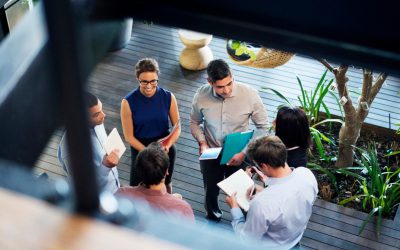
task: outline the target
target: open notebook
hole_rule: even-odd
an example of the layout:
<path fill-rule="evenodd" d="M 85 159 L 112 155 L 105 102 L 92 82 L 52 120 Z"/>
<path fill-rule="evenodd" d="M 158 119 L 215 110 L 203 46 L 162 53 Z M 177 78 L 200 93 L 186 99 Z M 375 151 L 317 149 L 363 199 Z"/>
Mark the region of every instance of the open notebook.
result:
<path fill-rule="evenodd" d="M 250 201 L 248 197 L 249 190 L 250 190 L 255 187 L 254 186 L 254 182 L 250 177 L 244 170 L 240 169 L 227 178 L 217 184 L 226 194 L 230 196 L 235 192 L 237 192 L 236 196 L 238 204 L 243 210 L 248 211 L 249 207 L 249 203 Z"/>

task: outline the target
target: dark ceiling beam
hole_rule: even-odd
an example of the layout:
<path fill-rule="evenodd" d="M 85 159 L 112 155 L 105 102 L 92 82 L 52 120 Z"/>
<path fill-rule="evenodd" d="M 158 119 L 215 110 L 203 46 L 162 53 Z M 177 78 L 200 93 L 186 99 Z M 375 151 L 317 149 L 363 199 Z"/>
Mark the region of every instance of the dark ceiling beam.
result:
<path fill-rule="evenodd" d="M 400 34 L 398 30 L 397 11 L 400 5 L 394 1 L 384 2 L 375 0 L 357 1 L 340 0 L 336 1 L 294 1 L 290 0 L 270 1 L 249 0 L 245 1 L 207 0 L 195 0 L 184 2 L 177 0 L 164 1 L 160 0 L 149 1 L 139 0 L 123 0 L 117 1 L 99 0 L 94 2 L 92 14 L 93 18 L 111 18 L 131 16 L 137 19 L 152 21 L 157 23 L 195 30 L 212 34 L 256 43 L 271 47 L 308 55 L 318 58 L 325 58 L 335 62 L 361 66 L 394 74 L 399 75 L 400 61 Z"/>

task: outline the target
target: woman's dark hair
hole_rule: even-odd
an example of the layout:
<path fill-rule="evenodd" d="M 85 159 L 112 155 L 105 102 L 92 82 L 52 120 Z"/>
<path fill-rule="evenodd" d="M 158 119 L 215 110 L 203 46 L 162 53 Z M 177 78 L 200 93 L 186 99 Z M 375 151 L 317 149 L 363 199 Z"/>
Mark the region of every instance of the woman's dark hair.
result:
<path fill-rule="evenodd" d="M 309 147 L 311 142 L 310 132 L 308 120 L 306 115 L 304 111 L 298 108 L 293 108 L 284 106 L 279 109 L 276 118 L 275 135 L 279 137 L 283 142 L 287 148 L 298 146 L 305 149 Z"/>
<path fill-rule="evenodd" d="M 151 58 L 142 58 L 136 63 L 135 68 L 135 72 L 137 79 L 141 73 L 146 72 L 153 72 L 157 73 L 158 76 L 160 72 L 158 63 L 155 59 Z"/>
<path fill-rule="evenodd" d="M 137 156 L 135 164 L 139 177 L 143 182 L 146 186 L 155 185 L 159 184 L 165 176 L 167 172 L 169 165 L 169 157 L 165 151 L 158 142 L 154 142 L 149 144 L 146 148 L 139 152 Z"/>
<path fill-rule="evenodd" d="M 221 59 L 217 59 L 210 62 L 207 67 L 208 80 L 212 83 L 214 83 L 219 80 L 221 80 L 227 77 L 227 76 L 231 76 L 231 73 L 229 65 L 223 60 Z"/>

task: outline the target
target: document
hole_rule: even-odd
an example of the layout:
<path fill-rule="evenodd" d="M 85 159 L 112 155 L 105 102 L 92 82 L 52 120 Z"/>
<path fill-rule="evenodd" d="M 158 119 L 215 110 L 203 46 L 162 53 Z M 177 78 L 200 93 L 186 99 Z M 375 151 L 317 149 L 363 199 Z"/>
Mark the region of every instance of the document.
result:
<path fill-rule="evenodd" d="M 114 128 L 108 136 L 103 145 L 105 150 L 107 154 L 109 154 L 115 149 L 119 150 L 118 155 L 119 159 L 122 156 L 126 149 L 126 148 L 116 128 Z"/>
<path fill-rule="evenodd" d="M 250 201 L 248 195 L 249 190 L 250 190 L 255 187 L 254 186 L 254 182 L 251 178 L 244 170 L 240 169 L 227 178 L 217 184 L 226 194 L 230 196 L 235 192 L 237 192 L 236 197 L 238 204 L 243 210 L 248 211 L 249 207 L 249 203 Z"/>
<path fill-rule="evenodd" d="M 249 130 L 249 131 L 233 133 L 226 136 L 223 148 L 221 161 L 220 164 L 225 164 L 237 153 L 241 152 L 246 145 L 247 145 L 249 141 L 252 137 L 254 132 L 254 130 Z"/>
<path fill-rule="evenodd" d="M 170 134 L 165 137 L 158 140 L 159 143 L 164 147 L 170 143 L 170 141 L 175 134 L 178 133 L 178 128 L 180 128 L 181 124 L 180 125 L 180 120 L 178 120 L 178 121 L 173 127 L 170 133 Z"/>
<path fill-rule="evenodd" d="M 222 147 L 217 147 L 219 148 L 209 148 L 204 151 L 199 158 L 199 160 L 206 160 L 213 159 L 217 159 L 222 149 Z"/>

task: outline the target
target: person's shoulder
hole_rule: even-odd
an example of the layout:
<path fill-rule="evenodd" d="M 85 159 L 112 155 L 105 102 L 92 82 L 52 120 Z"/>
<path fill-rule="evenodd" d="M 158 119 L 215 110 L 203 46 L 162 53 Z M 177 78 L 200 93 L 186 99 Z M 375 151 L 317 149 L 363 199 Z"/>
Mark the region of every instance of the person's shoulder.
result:
<path fill-rule="evenodd" d="M 293 170 L 293 171 L 297 177 L 301 180 L 307 181 L 306 180 L 312 180 L 310 181 L 316 182 L 316 178 L 312 171 L 306 167 L 298 167 Z"/>
<path fill-rule="evenodd" d="M 124 99 L 128 100 L 130 98 L 134 98 L 134 96 L 138 95 L 139 89 L 140 88 L 135 88 L 135 89 L 129 92 L 124 98 Z"/>
<path fill-rule="evenodd" d="M 296 174 L 300 174 L 305 175 L 313 174 L 311 170 L 306 167 L 302 166 L 298 167 L 293 170 Z"/>
<path fill-rule="evenodd" d="M 197 89 L 194 99 L 197 99 L 208 98 L 212 96 L 212 88 L 209 84 L 205 84 L 203 85 Z"/>
<path fill-rule="evenodd" d="M 186 201 L 182 199 L 178 198 L 175 196 L 171 194 L 167 194 L 169 193 L 165 194 L 168 198 L 170 203 L 172 203 L 178 206 L 187 207 L 191 208 L 191 205 Z"/>
<path fill-rule="evenodd" d="M 142 193 L 136 185 L 135 187 L 129 186 L 119 187 L 116 193 L 116 195 L 129 196 L 135 196 L 133 197 L 141 196 Z"/>
<path fill-rule="evenodd" d="M 158 86 L 158 90 L 157 93 L 162 96 L 165 96 L 170 97 L 172 94 L 172 92 L 163 88 L 159 87 Z"/>
<path fill-rule="evenodd" d="M 248 93 L 257 94 L 258 92 L 254 87 L 244 83 L 238 82 L 235 83 L 238 89 L 239 89 L 239 93 L 246 93 L 246 94 Z"/>
<path fill-rule="evenodd" d="M 210 92 L 212 88 L 210 84 L 204 84 L 197 89 L 197 93 L 208 93 Z"/>

